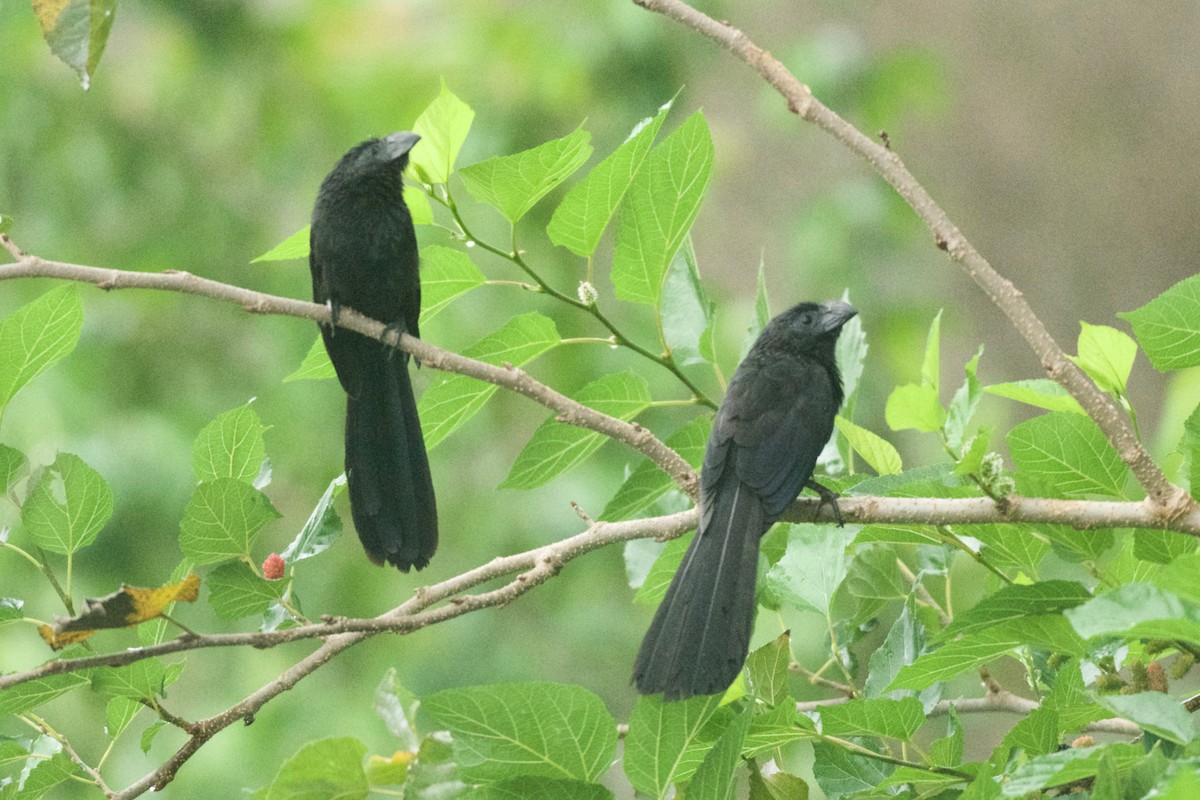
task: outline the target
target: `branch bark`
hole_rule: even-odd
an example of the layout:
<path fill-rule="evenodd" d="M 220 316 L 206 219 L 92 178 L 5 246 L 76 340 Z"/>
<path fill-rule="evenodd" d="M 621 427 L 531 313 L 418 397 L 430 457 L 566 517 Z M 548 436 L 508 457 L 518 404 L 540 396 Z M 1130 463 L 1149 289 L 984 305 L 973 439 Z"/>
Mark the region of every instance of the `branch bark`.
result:
<path fill-rule="evenodd" d="M 900 194 L 933 233 L 936 245 L 951 256 L 1003 312 L 1036 354 L 1048 376 L 1064 387 L 1094 420 L 1153 501 L 1155 515 L 1166 521 L 1195 512 L 1197 505 L 1183 488 L 1171 483 L 1138 440 L 1130 422 L 1118 407 L 1071 361 L 1050 334 L 1021 293 L 978 252 L 889 147 L 871 139 L 815 98 L 808 86 L 797 79 L 790 71 L 737 28 L 709 17 L 681 0 L 632 0 L 637 5 L 671 19 L 707 37 L 760 74 L 786 101 L 789 110 L 838 139 L 849 151 L 863 158 Z"/>

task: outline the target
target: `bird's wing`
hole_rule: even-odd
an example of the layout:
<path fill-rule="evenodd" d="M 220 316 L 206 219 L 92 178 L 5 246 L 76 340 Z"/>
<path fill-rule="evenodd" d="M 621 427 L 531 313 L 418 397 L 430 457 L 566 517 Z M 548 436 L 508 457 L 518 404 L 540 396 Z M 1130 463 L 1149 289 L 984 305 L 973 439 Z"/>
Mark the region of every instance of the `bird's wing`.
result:
<path fill-rule="evenodd" d="M 707 492 L 715 491 L 725 471 L 732 468 L 739 482 L 746 484 L 763 500 L 766 520 L 774 521 L 797 495 L 810 476 L 820 453 L 832 433 L 833 405 L 832 379 L 827 370 L 816 361 L 781 360 L 747 373 L 747 379 L 732 381 L 726 398 L 714 424 L 702 472 L 702 487 Z"/>

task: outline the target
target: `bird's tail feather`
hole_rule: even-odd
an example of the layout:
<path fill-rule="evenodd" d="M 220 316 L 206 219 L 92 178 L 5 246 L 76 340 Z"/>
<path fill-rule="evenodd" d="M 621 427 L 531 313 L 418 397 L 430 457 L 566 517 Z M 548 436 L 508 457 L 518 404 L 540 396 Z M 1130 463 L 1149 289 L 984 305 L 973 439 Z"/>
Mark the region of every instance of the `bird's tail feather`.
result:
<path fill-rule="evenodd" d="M 437 513 L 431 475 L 406 360 L 401 354 L 391 352 L 371 341 L 377 352 L 357 362 L 366 374 L 356 376 L 356 392 L 348 393 L 346 423 L 346 465 L 353 521 L 368 556 L 377 564 L 390 563 L 404 571 L 425 566 L 437 548 Z"/>
<path fill-rule="evenodd" d="M 683 699 L 695 695 L 714 694 L 725 690 L 737 675 L 746 659 L 756 606 L 755 597 L 759 544 L 764 527 L 764 511 L 760 498 L 742 483 L 733 490 L 713 492 L 713 507 L 690 546 L 645 636 L 635 665 L 634 681 L 642 694 L 663 692 L 665 700 Z"/>

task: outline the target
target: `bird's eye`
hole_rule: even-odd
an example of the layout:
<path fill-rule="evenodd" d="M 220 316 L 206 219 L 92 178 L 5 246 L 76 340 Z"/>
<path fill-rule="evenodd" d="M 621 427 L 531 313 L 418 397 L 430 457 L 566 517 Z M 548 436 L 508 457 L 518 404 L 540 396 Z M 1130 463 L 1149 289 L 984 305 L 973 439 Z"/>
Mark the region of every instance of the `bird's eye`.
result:
<path fill-rule="evenodd" d="M 806 326 L 810 326 L 813 321 L 813 315 L 810 313 L 805 313 L 800 316 L 800 321 L 802 325 Z"/>

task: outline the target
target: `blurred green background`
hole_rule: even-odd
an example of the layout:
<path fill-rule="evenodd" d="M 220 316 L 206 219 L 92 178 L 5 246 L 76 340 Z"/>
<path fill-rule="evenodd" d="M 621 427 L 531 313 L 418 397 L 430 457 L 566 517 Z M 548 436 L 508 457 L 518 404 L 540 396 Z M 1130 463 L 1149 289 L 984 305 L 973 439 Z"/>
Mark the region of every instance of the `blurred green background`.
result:
<path fill-rule="evenodd" d="M 909 467 L 937 460 L 937 443 L 885 430 L 882 407 L 892 386 L 916 379 L 928 321 L 942 306 L 944 396 L 961 381 L 961 365 L 986 342 L 980 375 L 986 384 L 1039 376 L 1039 366 L 1019 337 L 882 182 L 827 136 L 798 122 L 759 78 L 699 37 L 624 0 L 315 2 L 201 0 L 120 6 L 108 47 L 89 91 L 48 52 L 28 3 L 0 2 L 0 213 L 16 218 L 12 237 L 27 251 L 58 260 L 146 271 L 177 269 L 285 296 L 310 296 L 304 262 L 248 263 L 306 223 L 318 183 L 343 151 L 364 138 L 408 127 L 445 81 L 478 114 L 460 165 L 563 136 L 586 118 L 598 159 L 622 142 L 632 126 L 682 89 L 666 131 L 702 107 L 715 137 L 717 170 L 693 234 L 701 269 L 718 306 L 718 350 L 729 375 L 752 313 L 754 275 L 763 263 L 775 312 L 798 300 L 849 295 L 860 310 L 871 348 L 856 420 L 899 444 Z M 846 2 L 704 2 L 700 7 L 741 27 L 812 86 L 818 97 L 869 134 L 886 129 L 893 147 L 978 248 L 1023 290 L 1057 339 L 1071 352 L 1080 320 L 1125 327 L 1113 314 L 1137 307 L 1197 269 L 1200 95 L 1200 12 L 1194 4 Z M 87 315 L 83 340 L 73 355 L 20 394 L 5 413 L 0 439 L 45 465 L 58 449 L 77 453 L 111 481 L 115 517 L 77 564 L 76 598 L 105 594 L 121 583 L 162 583 L 178 560 L 178 521 L 193 487 L 190 442 L 212 416 L 256 397 L 275 474 L 267 493 L 283 515 L 257 541 L 263 556 L 289 542 L 341 464 L 343 398 L 335 381 L 283 383 L 315 339 L 314 327 L 293 319 L 252 317 L 234 308 L 190 296 L 81 289 Z M 267 783 L 280 762 L 311 738 L 354 734 L 385 755 L 395 746 L 370 706 L 373 689 L 389 666 L 415 692 L 501 680 L 567 680 L 597 691 L 620 719 L 632 705 L 628 671 L 651 610 L 631 604 L 620 550 L 586 556 L 508 609 L 478 613 L 403 638 L 381 637 L 343 656 L 267 706 L 250 728 L 230 728 L 182 769 L 170 797 L 218 797 Z M 501 392 L 480 415 L 430 454 L 442 513 L 443 548 L 420 576 L 371 568 L 351 534 L 301 572 L 297 592 L 309 613 L 373 615 L 402 601 L 415 587 L 580 530 L 569 500 L 597 515 L 636 458 L 612 443 L 581 468 L 532 493 L 495 489 L 544 412 L 527 401 Z M 312 647 L 302 643 L 275 651 L 195 652 L 167 701 L 172 712 L 193 719 L 220 711 L 275 676 Z M 434 343 L 459 350 L 519 310 L 553 314 L 564 336 L 598 335 L 597 326 L 515 289 L 487 286 L 452 306 L 422 331 Z M 561 348 L 533 364 L 535 376 L 568 393 L 602 372 L 636 368 L 660 397 L 684 396 L 664 370 L 594 344 Z M 1139 359 L 1133 384 L 1143 435 L 1160 458 L 1172 451 L 1183 419 L 1173 408 L 1198 390 L 1194 371 L 1169 384 Z M 558 191 L 518 226 L 530 260 L 561 289 L 572 292 L 584 266 L 542 233 Z M 88 693 L 73 693 L 46 712 L 94 763 L 105 747 L 95 733 L 104 706 Z M 22 594 L 28 615 L 45 619 L 62 610 L 24 561 L 0 551 L 0 596 Z M 120 788 L 162 762 L 182 741 L 165 730 L 145 757 L 132 739 L 117 746 L 105 771 Z M 47 657 L 30 628 L 9 626 L 0 635 L 0 670 L 27 668 Z M 618 309 L 602 276 L 600 301 L 644 343 L 654 341 L 641 309 Z M 52 285 L 26 279 L 0 288 L 0 313 L 6 314 Z M 493 213 L 466 202 L 468 220 L 499 244 L 508 231 Z M 664 436 L 697 412 L 666 409 L 647 414 L 643 422 Z M 1028 412 L 989 397 L 983 411 L 1002 427 Z M 223 627 L 202 603 L 180 614 L 201 631 Z M 476 257 L 489 278 L 519 278 L 504 262 Z M 444 233 L 423 229 L 425 243 L 447 243 Z"/>

